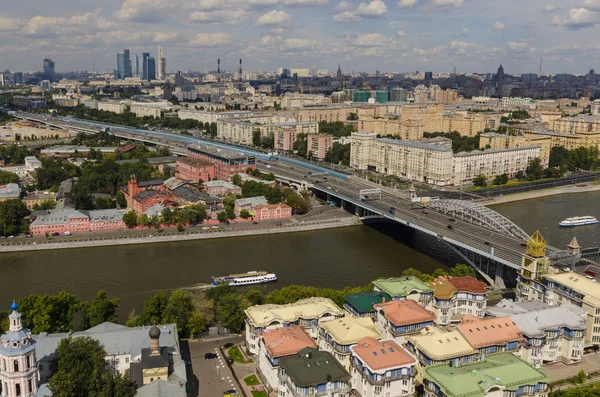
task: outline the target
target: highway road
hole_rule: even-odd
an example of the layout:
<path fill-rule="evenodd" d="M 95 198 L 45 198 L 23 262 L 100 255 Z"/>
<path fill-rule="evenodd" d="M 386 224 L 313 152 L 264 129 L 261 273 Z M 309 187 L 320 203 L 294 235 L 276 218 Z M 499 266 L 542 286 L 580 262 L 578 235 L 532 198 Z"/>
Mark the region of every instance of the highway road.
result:
<path fill-rule="evenodd" d="M 344 175 L 315 166 L 284 157 L 279 160 L 271 160 L 263 153 L 232 146 L 224 142 L 200 139 L 184 135 L 157 131 L 139 130 L 121 126 L 65 118 L 61 119 L 44 115 L 28 113 L 17 113 L 17 117 L 35 120 L 54 127 L 74 131 L 97 132 L 108 126 L 111 132 L 118 136 L 170 147 L 175 154 L 185 154 L 189 144 L 204 144 L 238 150 L 247 154 L 254 155 L 258 158 L 258 168 L 264 172 L 272 172 L 280 177 L 307 181 L 313 185 L 313 189 L 328 193 L 378 213 L 390 219 L 410 226 L 457 245 L 467 247 L 473 251 L 516 269 L 520 268 L 522 254 L 525 250 L 524 241 L 496 232 L 488 228 L 457 219 L 450 221 L 450 216 L 433 210 L 427 210 L 425 214 L 421 208 L 413 208 L 405 192 L 391 192 L 382 188 L 381 200 L 371 200 L 361 203 L 358 198 L 358 190 L 373 188 L 372 184 L 367 183 L 359 178 Z M 314 175 L 320 172 L 328 171 L 329 175 Z M 395 208 L 393 215 L 389 211 L 391 207 Z M 452 224 L 452 229 L 447 228 Z"/>

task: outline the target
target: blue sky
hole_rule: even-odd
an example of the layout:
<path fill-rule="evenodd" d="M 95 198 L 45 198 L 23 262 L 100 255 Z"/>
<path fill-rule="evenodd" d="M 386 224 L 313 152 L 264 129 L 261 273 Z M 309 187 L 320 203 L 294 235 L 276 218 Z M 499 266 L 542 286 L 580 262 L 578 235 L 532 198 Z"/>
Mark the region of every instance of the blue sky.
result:
<path fill-rule="evenodd" d="M 431 70 L 435 72 L 450 72 L 455 65 L 460 72 L 492 72 L 503 62 L 506 73 L 537 72 L 542 57 L 544 73 L 586 73 L 600 58 L 600 0 L 286 0 L 104 0 L 100 2 L 73 0 L 19 0 L 5 3 L 0 11 L 0 70 L 40 70 L 42 58 L 47 55 L 55 59 L 57 71 L 90 70 L 95 62 L 97 72 L 116 68 L 116 52 L 129 47 L 133 53 L 149 52 L 155 56 L 157 44 L 163 45 L 169 71 L 216 69 L 216 58 L 221 58 L 222 69 L 235 69 L 239 58 L 244 58 L 244 69 L 274 70 L 278 67 L 336 69 L 339 61 L 343 70 L 404 72 Z"/>

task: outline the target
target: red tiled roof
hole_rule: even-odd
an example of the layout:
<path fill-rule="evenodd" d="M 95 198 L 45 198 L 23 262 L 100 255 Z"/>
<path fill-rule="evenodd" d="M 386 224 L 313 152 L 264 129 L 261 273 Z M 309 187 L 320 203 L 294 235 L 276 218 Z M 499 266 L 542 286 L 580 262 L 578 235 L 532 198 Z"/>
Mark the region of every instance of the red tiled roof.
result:
<path fill-rule="evenodd" d="M 473 347 L 478 348 L 495 345 L 506 344 L 513 341 L 517 341 L 521 339 L 522 332 L 520 328 L 512 321 L 510 317 L 493 317 L 481 319 L 471 315 L 467 315 L 462 318 L 462 323 L 457 328 L 458 330 L 469 343 Z"/>
<path fill-rule="evenodd" d="M 449 278 L 448 280 L 458 291 L 463 292 L 468 292 L 478 294 L 482 294 L 488 292 L 488 286 L 484 283 L 480 281 L 473 277 L 468 276 L 464 277 L 457 277 Z"/>
<path fill-rule="evenodd" d="M 358 341 L 358 343 L 351 348 L 361 360 L 373 370 L 377 370 L 389 368 L 394 368 L 414 364 L 418 361 L 412 356 L 401 346 L 394 340 L 379 341 L 371 337 L 366 337 Z"/>
<path fill-rule="evenodd" d="M 408 299 L 404 300 L 395 300 L 388 302 L 374 305 L 375 310 L 378 311 L 383 310 L 386 318 L 396 326 L 411 324 L 415 324 L 435 320 L 435 315 L 421 306 L 415 301 Z"/>
<path fill-rule="evenodd" d="M 313 348 L 317 348 L 317 345 L 301 326 L 296 325 L 290 327 L 280 328 L 275 330 L 265 331 L 261 333 L 265 347 L 271 357 L 276 358 L 297 354 L 299 351 L 307 347 Z"/>

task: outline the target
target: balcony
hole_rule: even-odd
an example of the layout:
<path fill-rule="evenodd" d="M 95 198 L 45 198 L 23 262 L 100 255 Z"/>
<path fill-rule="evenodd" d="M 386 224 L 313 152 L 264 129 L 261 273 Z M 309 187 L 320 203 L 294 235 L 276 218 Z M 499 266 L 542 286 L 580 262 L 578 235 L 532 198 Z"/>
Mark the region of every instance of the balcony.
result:
<path fill-rule="evenodd" d="M 398 380 L 409 379 L 413 378 L 416 374 L 416 370 L 414 367 L 408 375 L 401 375 L 386 377 L 380 380 L 374 380 L 370 378 L 368 374 L 363 371 L 360 366 L 359 366 L 352 362 L 352 367 L 356 369 L 361 375 L 364 380 L 367 380 L 368 383 L 375 386 L 384 386 L 388 382 L 393 382 Z"/>
<path fill-rule="evenodd" d="M 288 379 L 286 379 L 285 382 L 289 391 L 291 396 L 298 397 L 315 397 L 326 396 L 330 395 L 334 393 L 350 393 L 352 389 L 349 385 L 342 385 L 336 388 L 330 388 L 325 390 L 319 391 L 313 388 L 310 388 L 307 393 L 301 393 L 296 390 L 296 386 Z"/>

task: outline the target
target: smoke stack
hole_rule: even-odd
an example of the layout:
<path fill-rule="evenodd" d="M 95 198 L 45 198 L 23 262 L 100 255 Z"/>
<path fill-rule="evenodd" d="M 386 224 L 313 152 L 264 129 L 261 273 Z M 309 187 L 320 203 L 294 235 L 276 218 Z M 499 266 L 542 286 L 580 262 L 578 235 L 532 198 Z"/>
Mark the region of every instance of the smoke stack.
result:
<path fill-rule="evenodd" d="M 218 81 L 220 84 L 221 80 L 220 63 L 220 59 L 218 59 L 218 64 L 217 75 Z"/>
<path fill-rule="evenodd" d="M 239 81 L 241 84 L 242 80 L 242 59 L 239 59 Z"/>

